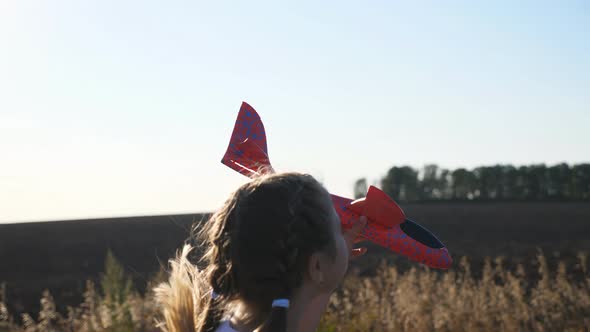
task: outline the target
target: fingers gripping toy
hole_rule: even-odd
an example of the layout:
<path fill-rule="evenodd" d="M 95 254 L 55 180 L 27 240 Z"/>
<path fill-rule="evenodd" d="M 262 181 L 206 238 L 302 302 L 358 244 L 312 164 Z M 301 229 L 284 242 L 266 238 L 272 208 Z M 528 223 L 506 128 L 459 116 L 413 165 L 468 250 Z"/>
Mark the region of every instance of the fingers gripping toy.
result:
<path fill-rule="evenodd" d="M 365 239 L 405 256 L 412 260 L 434 268 L 447 269 L 451 266 L 452 260 L 445 246 L 429 231 L 413 221 L 407 218 L 401 208 L 395 202 L 382 191 L 371 185 L 365 198 L 354 201 L 350 199 L 331 194 L 332 201 L 344 229 L 350 228 L 354 220 L 362 215 L 367 217 L 368 222 L 359 236 L 361 240 Z M 251 177 L 267 172 L 274 172 L 269 159 L 265 131 L 261 119 L 254 109 L 244 101 L 241 106 L 227 150 L 221 162 L 227 166 L 244 175 Z"/>

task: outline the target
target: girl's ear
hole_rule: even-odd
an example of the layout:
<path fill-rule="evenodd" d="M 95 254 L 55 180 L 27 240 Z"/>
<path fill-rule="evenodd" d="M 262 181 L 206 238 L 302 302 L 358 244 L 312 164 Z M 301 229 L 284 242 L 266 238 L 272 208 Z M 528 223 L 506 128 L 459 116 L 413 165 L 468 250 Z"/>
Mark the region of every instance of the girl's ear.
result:
<path fill-rule="evenodd" d="M 308 271 L 309 277 L 311 281 L 317 284 L 322 284 L 324 280 L 324 275 L 326 266 L 324 261 L 321 256 L 321 252 L 316 252 L 311 254 L 308 261 Z"/>

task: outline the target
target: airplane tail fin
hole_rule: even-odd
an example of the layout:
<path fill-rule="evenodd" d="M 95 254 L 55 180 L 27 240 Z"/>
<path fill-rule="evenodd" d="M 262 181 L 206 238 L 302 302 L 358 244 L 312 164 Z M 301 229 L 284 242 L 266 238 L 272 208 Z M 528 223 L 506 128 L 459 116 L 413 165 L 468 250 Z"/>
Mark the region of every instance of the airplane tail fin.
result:
<path fill-rule="evenodd" d="M 256 111 L 247 103 L 243 102 L 240 108 L 232 134 L 229 145 L 221 161 L 225 165 L 246 176 L 253 177 L 266 173 L 273 173 L 274 171 L 269 160 L 265 130 L 262 122 Z"/>

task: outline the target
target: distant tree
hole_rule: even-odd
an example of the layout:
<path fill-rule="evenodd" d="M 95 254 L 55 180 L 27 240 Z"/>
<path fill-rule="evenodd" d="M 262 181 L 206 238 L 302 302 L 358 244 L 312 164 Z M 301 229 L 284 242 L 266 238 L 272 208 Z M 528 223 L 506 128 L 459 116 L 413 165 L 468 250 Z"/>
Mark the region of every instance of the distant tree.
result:
<path fill-rule="evenodd" d="M 590 164 L 579 164 L 573 166 L 572 170 L 573 184 L 573 199 L 582 200 L 590 200 Z"/>
<path fill-rule="evenodd" d="M 489 167 L 489 173 L 490 179 L 489 190 L 490 198 L 500 200 L 504 199 L 504 193 L 503 189 L 504 177 L 503 170 L 501 165 L 498 164 L 493 166 Z"/>
<path fill-rule="evenodd" d="M 414 201 L 418 199 L 418 172 L 408 166 L 404 166 L 402 167 L 392 167 L 383 179 L 381 187 L 383 191 L 396 200 L 403 201 Z"/>
<path fill-rule="evenodd" d="M 436 191 L 441 194 L 438 194 L 435 192 L 436 197 L 440 199 L 446 200 L 451 199 L 452 195 L 452 190 L 451 186 L 452 180 L 451 172 L 447 169 L 440 169 L 439 175 L 437 183 L 438 185 Z"/>
<path fill-rule="evenodd" d="M 355 199 L 365 197 L 368 189 L 367 181 L 366 178 L 361 178 L 356 181 L 354 185 L 354 197 Z"/>
<path fill-rule="evenodd" d="M 419 194 L 418 198 L 421 200 L 431 200 L 435 198 L 435 190 L 439 189 L 438 166 L 434 164 L 426 164 L 423 168 L 419 185 Z"/>
<path fill-rule="evenodd" d="M 547 198 L 547 185 L 546 168 L 545 164 L 536 164 L 528 166 L 525 170 L 525 186 L 527 189 L 525 199 L 530 200 L 541 200 Z"/>
<path fill-rule="evenodd" d="M 514 166 L 508 165 L 504 165 L 506 166 L 501 166 L 502 179 L 501 188 L 501 193 L 502 191 L 501 198 L 508 200 L 513 200 L 517 199 L 518 170 Z"/>
<path fill-rule="evenodd" d="M 475 175 L 471 172 L 464 168 L 460 168 L 451 172 L 452 184 L 452 198 L 460 200 L 473 199 L 477 188 L 477 181 Z"/>
<path fill-rule="evenodd" d="M 565 163 L 561 163 L 547 168 L 547 197 L 553 199 L 560 199 L 560 200 L 572 198 L 572 169 Z"/>
<path fill-rule="evenodd" d="M 470 170 L 463 168 L 448 170 L 440 168 L 435 164 L 427 164 L 419 172 L 408 166 L 392 167 L 381 181 L 382 189 L 393 198 L 400 201 L 431 200 L 553 200 L 590 200 L 590 164 L 586 163 L 572 166 L 563 163 L 548 167 L 544 164 L 525 165 L 518 167 L 510 165 L 503 165 L 483 166 Z M 355 185 L 355 196 L 360 194 L 367 185 L 360 178 Z"/>
<path fill-rule="evenodd" d="M 515 192 L 515 199 L 518 200 L 523 200 L 527 199 L 528 192 L 530 191 L 527 180 L 528 166 L 521 166 L 517 168 L 516 173 L 517 174 Z"/>
<path fill-rule="evenodd" d="M 475 176 L 477 183 L 477 191 L 476 198 L 485 200 L 492 199 L 497 199 L 501 191 L 502 176 L 501 167 L 498 165 L 494 166 L 487 166 L 479 167 L 475 168 L 473 172 Z"/>
<path fill-rule="evenodd" d="M 488 197 L 487 189 L 488 187 L 488 175 L 485 169 L 485 167 L 478 167 L 473 170 L 473 171 L 476 181 L 476 188 L 477 188 L 474 192 L 474 198 L 481 199 L 487 199 Z"/>

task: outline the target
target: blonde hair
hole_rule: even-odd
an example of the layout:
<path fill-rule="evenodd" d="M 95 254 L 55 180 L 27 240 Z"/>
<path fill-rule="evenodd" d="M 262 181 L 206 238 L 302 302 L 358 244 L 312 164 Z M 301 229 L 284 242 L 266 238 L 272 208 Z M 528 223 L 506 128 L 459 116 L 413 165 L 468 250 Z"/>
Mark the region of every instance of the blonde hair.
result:
<path fill-rule="evenodd" d="M 203 306 L 204 294 L 202 275 L 195 265 L 190 262 L 188 258 L 189 253 L 193 250 L 192 246 L 185 244 L 182 249 L 177 255 L 176 258 L 169 261 L 171 269 L 168 281 L 160 284 L 154 289 L 155 293 L 156 301 L 160 307 L 160 311 L 163 321 L 158 322 L 158 327 L 165 331 L 173 332 L 190 331 L 195 331 L 196 321 L 195 309 Z"/>

